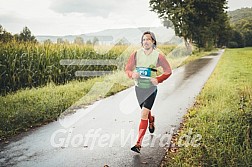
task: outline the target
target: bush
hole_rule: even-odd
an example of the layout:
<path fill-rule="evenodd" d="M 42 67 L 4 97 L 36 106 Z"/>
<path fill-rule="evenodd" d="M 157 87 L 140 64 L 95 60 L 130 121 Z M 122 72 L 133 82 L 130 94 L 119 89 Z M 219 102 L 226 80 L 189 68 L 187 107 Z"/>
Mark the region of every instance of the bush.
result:
<path fill-rule="evenodd" d="M 228 48 L 238 48 L 238 43 L 233 41 L 232 41 L 228 43 Z"/>

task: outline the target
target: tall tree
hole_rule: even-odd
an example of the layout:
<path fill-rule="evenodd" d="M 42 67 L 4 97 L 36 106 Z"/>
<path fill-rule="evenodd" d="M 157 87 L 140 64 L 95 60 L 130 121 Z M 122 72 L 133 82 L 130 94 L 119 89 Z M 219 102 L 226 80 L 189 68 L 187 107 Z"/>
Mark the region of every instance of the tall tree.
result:
<path fill-rule="evenodd" d="M 186 7 L 187 2 L 186 1 L 178 0 L 150 0 L 150 6 L 154 12 L 158 13 L 158 16 L 162 19 L 165 26 L 170 27 L 174 27 L 175 34 L 179 36 L 184 38 L 186 41 L 189 37 L 190 39 L 190 33 L 186 30 L 188 30 L 188 20 L 185 20 L 189 18 L 187 17 L 188 13 L 187 6 Z M 169 21 L 171 21 L 173 25 L 174 26 L 171 25 Z"/>
<path fill-rule="evenodd" d="M 221 36 L 220 32 L 228 27 L 228 19 L 227 14 L 225 11 L 227 2 L 224 0 L 207 1 L 197 0 L 150 0 L 150 5 L 153 11 L 155 11 L 162 20 L 170 20 L 173 24 L 176 35 L 183 37 L 186 41 L 191 40 L 200 47 L 207 48 L 217 44 L 220 36 Z M 225 24 L 225 26 L 222 25 Z"/>
<path fill-rule="evenodd" d="M 0 42 L 8 42 L 12 40 L 13 40 L 14 37 L 13 36 L 11 33 L 6 31 L 2 26 L 1 24 L 0 27 Z"/>
<path fill-rule="evenodd" d="M 19 40 L 25 42 L 37 42 L 36 38 L 34 38 L 36 37 L 32 35 L 31 32 L 28 27 L 24 27 L 22 31 L 19 36 Z"/>

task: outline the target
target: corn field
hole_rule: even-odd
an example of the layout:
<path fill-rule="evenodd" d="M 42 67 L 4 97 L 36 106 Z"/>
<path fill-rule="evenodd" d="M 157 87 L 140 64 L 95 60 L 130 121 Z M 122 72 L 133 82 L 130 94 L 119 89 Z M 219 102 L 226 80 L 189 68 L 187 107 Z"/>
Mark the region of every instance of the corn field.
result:
<path fill-rule="evenodd" d="M 121 46 L 114 46 L 108 49 L 100 47 L 96 48 L 92 45 L 57 44 L 43 44 L 23 43 L 12 42 L 8 43 L 0 43 L 0 94 L 5 95 L 10 92 L 12 92 L 22 88 L 29 88 L 47 85 L 45 84 L 52 82 L 56 84 L 64 84 L 70 81 L 87 79 L 87 77 L 75 77 L 75 71 L 107 71 L 122 70 L 126 61 L 130 54 L 137 47 Z M 97 60 L 116 60 L 117 64 L 115 65 L 61 65 L 60 60 L 74 60 L 86 59 Z M 162 52 L 168 52 L 171 50 L 171 46 L 162 47 Z"/>

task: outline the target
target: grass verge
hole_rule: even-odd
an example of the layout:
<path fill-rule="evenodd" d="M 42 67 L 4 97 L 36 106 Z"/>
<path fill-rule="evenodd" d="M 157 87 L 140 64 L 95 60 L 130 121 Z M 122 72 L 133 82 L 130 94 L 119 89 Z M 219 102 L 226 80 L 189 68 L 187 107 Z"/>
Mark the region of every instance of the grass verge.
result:
<path fill-rule="evenodd" d="M 183 125 L 173 137 L 172 146 L 167 153 L 166 157 L 162 166 L 181 166 L 185 167 L 194 166 L 252 166 L 252 161 L 251 157 L 252 153 L 252 65 L 251 61 L 252 57 L 252 48 L 245 48 L 241 49 L 227 49 L 218 64 L 215 70 L 205 85 L 202 91 L 198 97 L 195 104 L 184 117 Z"/>
<path fill-rule="evenodd" d="M 57 119 L 61 114 L 68 114 L 75 111 L 74 109 L 85 106 L 91 104 L 95 101 L 100 99 L 114 94 L 127 88 L 132 84 L 129 79 L 128 80 L 123 72 L 117 72 L 110 76 L 90 79 L 84 82 L 74 81 L 67 83 L 69 84 L 57 86 L 53 84 L 49 84 L 45 87 L 28 89 L 19 91 L 15 93 L 10 94 L 6 96 L 0 96 L 0 116 L 0 125 L 1 123 L 0 132 L 0 141 L 5 141 L 7 137 L 12 136 L 21 132 L 29 130 L 30 128 L 37 127 Z M 90 91 L 92 87 L 94 89 Z"/>

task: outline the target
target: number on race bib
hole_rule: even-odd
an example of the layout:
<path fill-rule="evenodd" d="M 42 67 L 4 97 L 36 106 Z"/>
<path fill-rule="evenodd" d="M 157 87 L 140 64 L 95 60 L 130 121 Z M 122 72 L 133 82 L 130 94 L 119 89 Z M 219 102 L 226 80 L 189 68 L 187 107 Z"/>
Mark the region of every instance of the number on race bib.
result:
<path fill-rule="evenodd" d="M 138 67 L 137 66 L 137 71 L 140 75 L 140 78 L 145 78 L 145 77 L 149 78 L 151 75 L 151 69 L 150 68 Z"/>

